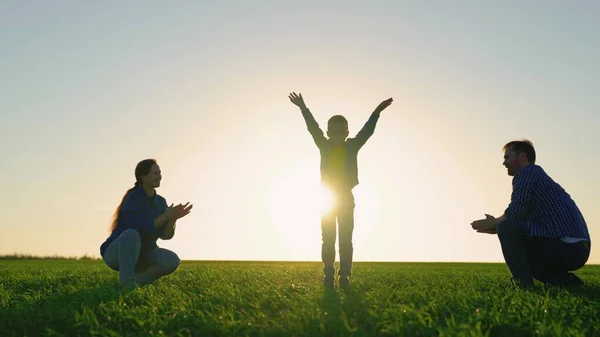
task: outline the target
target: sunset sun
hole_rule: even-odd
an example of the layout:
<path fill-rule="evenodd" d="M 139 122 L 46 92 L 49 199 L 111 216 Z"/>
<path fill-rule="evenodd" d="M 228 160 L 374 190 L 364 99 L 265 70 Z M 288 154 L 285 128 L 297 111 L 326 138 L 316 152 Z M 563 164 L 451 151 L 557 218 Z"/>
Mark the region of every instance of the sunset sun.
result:
<path fill-rule="evenodd" d="M 320 260 L 321 234 L 320 222 L 321 215 L 332 210 L 335 202 L 333 193 L 320 184 L 318 166 L 316 170 L 313 163 L 299 163 L 288 167 L 273 179 L 269 192 L 269 198 L 266 205 L 271 223 L 275 226 L 279 239 L 287 251 L 297 260 Z M 361 207 L 355 211 L 355 220 L 362 222 L 366 211 L 370 214 L 374 211 L 375 202 L 371 192 L 365 199 L 365 192 L 355 196 L 361 199 Z M 357 225 L 354 232 L 354 244 L 362 242 L 373 227 L 365 228 Z"/>

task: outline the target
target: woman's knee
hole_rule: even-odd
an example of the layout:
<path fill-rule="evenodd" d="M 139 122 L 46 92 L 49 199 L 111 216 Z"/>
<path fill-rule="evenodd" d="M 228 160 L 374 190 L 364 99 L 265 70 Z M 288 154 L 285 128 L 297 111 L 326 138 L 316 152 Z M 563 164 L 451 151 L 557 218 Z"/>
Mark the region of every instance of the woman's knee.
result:
<path fill-rule="evenodd" d="M 126 242 L 130 244 L 132 243 L 137 245 L 141 245 L 141 237 L 136 229 L 128 229 L 126 230 L 120 234 L 119 238 L 120 242 Z"/>
<path fill-rule="evenodd" d="M 173 271 L 177 270 L 181 263 L 181 261 L 177 254 L 173 253 L 172 263 Z"/>
<path fill-rule="evenodd" d="M 104 263 L 111 269 L 115 271 L 119 271 L 119 266 L 118 259 L 116 258 L 109 259 L 107 256 L 103 256 L 102 258 Z"/>
<path fill-rule="evenodd" d="M 181 261 L 177 254 L 171 251 L 167 250 L 165 250 L 163 255 L 164 261 L 162 261 L 162 264 L 165 268 L 168 274 L 172 273 L 176 271 L 180 265 Z"/>

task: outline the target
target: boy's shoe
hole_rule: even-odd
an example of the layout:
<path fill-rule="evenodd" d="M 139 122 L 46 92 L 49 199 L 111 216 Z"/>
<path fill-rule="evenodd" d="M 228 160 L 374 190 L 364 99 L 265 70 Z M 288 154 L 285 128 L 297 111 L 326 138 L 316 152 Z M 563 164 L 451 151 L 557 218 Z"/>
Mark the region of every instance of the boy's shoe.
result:
<path fill-rule="evenodd" d="M 325 288 L 332 289 L 334 288 L 334 278 L 332 277 L 324 277 L 323 282 Z"/>
<path fill-rule="evenodd" d="M 340 277 L 339 280 L 340 287 L 345 288 L 349 287 L 350 283 L 350 281 L 349 277 Z"/>

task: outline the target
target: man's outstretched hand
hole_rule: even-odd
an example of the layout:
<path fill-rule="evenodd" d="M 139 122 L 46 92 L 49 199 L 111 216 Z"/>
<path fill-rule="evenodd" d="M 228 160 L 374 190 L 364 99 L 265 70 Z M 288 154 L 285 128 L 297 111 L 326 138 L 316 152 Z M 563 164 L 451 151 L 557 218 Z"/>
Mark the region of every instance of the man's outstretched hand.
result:
<path fill-rule="evenodd" d="M 305 103 L 301 94 L 296 94 L 295 92 L 291 92 L 293 93 L 290 93 L 288 97 L 289 97 L 290 101 L 301 109 L 306 109 L 306 107 Z"/>
<path fill-rule="evenodd" d="M 377 114 L 381 113 L 382 111 L 392 104 L 393 100 L 393 98 L 389 98 L 389 99 L 382 101 L 376 108 L 374 112 Z"/>
<path fill-rule="evenodd" d="M 486 218 L 474 221 L 471 224 L 472 228 L 476 231 L 480 233 L 493 234 L 497 234 L 497 219 L 489 214 L 485 214 Z"/>

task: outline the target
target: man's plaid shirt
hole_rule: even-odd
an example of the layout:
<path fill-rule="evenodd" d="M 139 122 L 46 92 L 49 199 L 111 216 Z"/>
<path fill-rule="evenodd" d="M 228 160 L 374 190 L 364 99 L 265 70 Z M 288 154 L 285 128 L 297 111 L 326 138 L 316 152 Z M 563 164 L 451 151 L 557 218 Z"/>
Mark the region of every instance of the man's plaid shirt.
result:
<path fill-rule="evenodd" d="M 506 218 L 523 220 L 527 231 L 530 236 L 537 237 L 559 238 L 568 237 L 590 240 L 588 229 L 584 218 L 576 204 L 567 192 L 557 183 L 552 180 L 540 166 L 532 164 L 521 168 L 513 178 L 513 190 L 510 203 L 504 214 Z"/>

